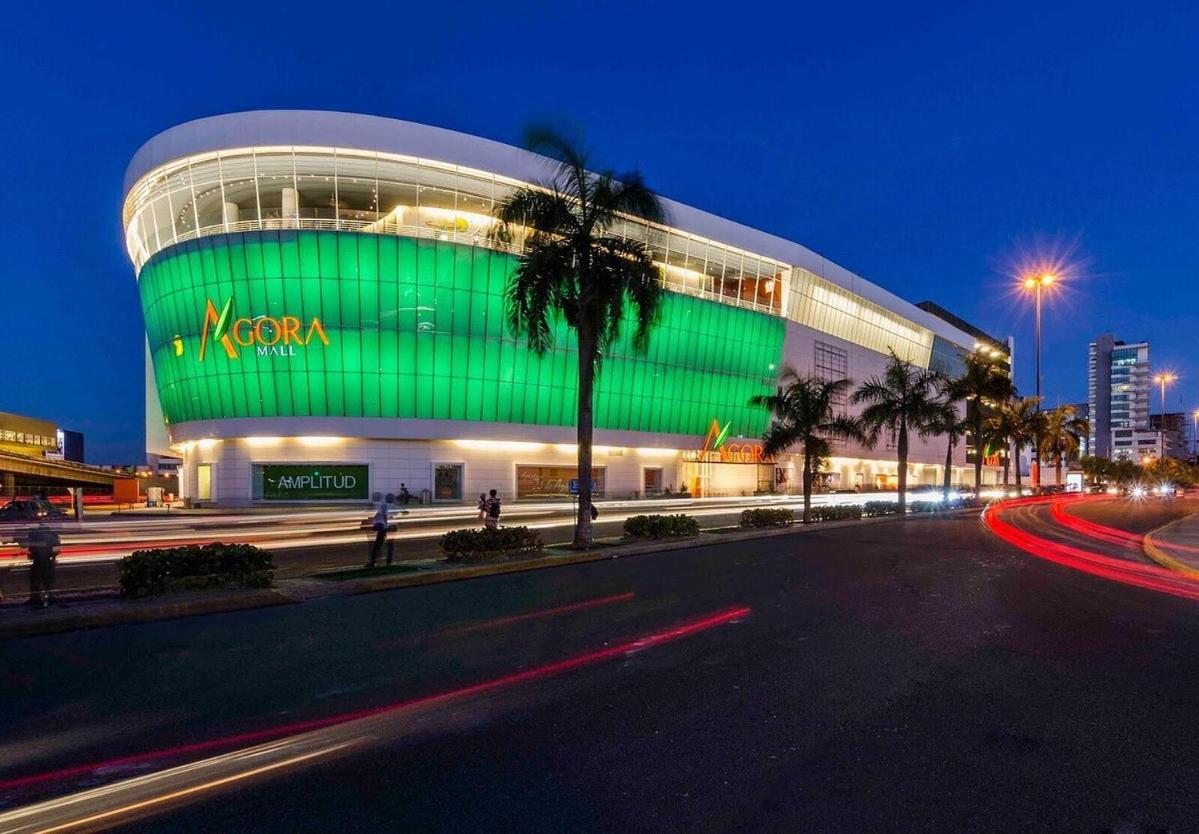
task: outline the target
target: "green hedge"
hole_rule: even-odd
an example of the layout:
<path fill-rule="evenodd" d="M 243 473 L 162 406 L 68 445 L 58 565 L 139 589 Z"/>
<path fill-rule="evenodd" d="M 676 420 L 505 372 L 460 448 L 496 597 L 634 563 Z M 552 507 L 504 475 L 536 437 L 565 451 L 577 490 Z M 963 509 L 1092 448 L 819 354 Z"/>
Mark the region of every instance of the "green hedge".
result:
<path fill-rule="evenodd" d="M 543 546 L 539 533 L 525 526 L 495 528 L 474 528 L 451 531 L 444 534 L 439 542 L 448 561 L 476 561 L 503 556 L 512 557 L 540 551 Z"/>
<path fill-rule="evenodd" d="M 907 508 L 908 513 L 914 514 L 923 513 L 932 513 L 942 510 L 942 503 L 930 500 L 917 500 L 908 503 Z"/>
<path fill-rule="evenodd" d="M 137 551 L 119 561 L 119 581 L 122 595 L 128 597 L 142 597 L 179 591 L 221 587 L 270 587 L 275 566 L 269 552 L 248 544 L 225 544 L 219 543 Z"/>
<path fill-rule="evenodd" d="M 683 514 L 673 515 L 650 514 L 629 517 L 624 524 L 624 532 L 627 537 L 634 538 L 660 539 L 693 536 L 699 535 L 700 531 L 698 521 L 694 518 Z"/>
<path fill-rule="evenodd" d="M 790 526 L 794 521 L 793 512 L 789 509 L 780 508 L 776 509 L 765 508 L 746 509 L 741 513 L 740 526 L 757 528 Z"/>
<path fill-rule="evenodd" d="M 863 514 L 867 517 L 873 517 L 897 513 L 899 508 L 898 501 L 876 501 L 866 501 L 863 506 Z"/>
<path fill-rule="evenodd" d="M 811 508 L 810 516 L 812 521 L 826 521 L 860 519 L 863 514 L 863 506 L 854 504 L 843 504 L 841 505 L 833 505 L 815 506 Z"/>

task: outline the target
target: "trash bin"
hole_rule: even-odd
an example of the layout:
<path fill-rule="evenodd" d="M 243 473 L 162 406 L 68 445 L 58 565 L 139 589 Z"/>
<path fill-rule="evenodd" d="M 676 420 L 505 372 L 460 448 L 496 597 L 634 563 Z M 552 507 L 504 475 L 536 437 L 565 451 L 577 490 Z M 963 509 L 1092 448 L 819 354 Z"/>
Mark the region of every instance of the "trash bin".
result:
<path fill-rule="evenodd" d="M 420 493 L 420 504 L 425 505 L 431 504 L 432 500 L 432 492 L 428 489 L 423 489 Z"/>

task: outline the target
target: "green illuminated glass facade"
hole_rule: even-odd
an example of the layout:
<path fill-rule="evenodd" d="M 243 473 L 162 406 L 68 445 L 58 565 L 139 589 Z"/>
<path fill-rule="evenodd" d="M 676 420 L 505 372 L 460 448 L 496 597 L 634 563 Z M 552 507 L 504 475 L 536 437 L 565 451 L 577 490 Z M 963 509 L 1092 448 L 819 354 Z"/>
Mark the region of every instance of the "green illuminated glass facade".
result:
<path fill-rule="evenodd" d="M 512 255 L 460 243 L 374 234 L 301 230 L 217 235 L 181 243 L 155 254 L 140 271 L 140 293 L 160 398 L 168 423 L 244 417 L 359 417 L 450 420 L 562 426 L 576 423 L 577 354 L 573 335 L 561 321 L 555 328 L 555 348 L 538 357 L 505 324 L 503 292 L 516 262 Z M 756 436 L 765 429 L 767 414 L 747 404 L 751 396 L 774 389 L 786 325 L 781 317 L 669 292 L 647 352 L 641 354 L 624 338 L 604 361 L 597 383 L 596 426 L 602 429 L 703 435 L 712 420 L 732 421 L 734 435 Z M 225 330 L 210 318 L 203 360 L 200 351 L 209 303 L 218 315 L 232 298 Z"/>

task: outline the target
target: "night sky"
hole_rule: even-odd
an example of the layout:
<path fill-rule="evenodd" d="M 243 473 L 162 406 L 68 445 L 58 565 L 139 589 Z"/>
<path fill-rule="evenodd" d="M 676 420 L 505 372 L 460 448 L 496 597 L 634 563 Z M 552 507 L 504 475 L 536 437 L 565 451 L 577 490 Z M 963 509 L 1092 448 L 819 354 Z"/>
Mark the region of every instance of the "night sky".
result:
<path fill-rule="evenodd" d="M 89 462 L 142 461 L 143 331 L 133 274 L 120 238 L 121 180 L 131 154 L 150 136 L 182 120 L 258 107 L 332 109 L 394 116 L 515 143 L 529 119 L 563 120 L 582 129 L 600 166 L 638 167 L 661 194 L 802 243 L 911 301 L 934 300 L 996 336 L 1017 339 L 1017 383 L 1032 391 L 1032 308 L 1012 288 L 1020 265 L 1044 256 L 1067 261 L 1066 282 L 1046 308 L 1045 393 L 1050 404 L 1086 399 L 1086 343 L 1099 331 L 1152 342 L 1152 360 L 1181 374 L 1168 406 L 1199 407 L 1195 270 L 1199 248 L 1199 171 L 1195 151 L 1199 127 L 1199 8 L 1190 3 L 1012 2 L 964 10 L 955 4 L 790 4 L 784 7 L 680 4 L 404 4 L 205 3 L 201 14 L 178 4 L 11 4 L 0 68 L 3 85 L 5 196 L 0 409 L 41 416 L 86 432 Z"/>

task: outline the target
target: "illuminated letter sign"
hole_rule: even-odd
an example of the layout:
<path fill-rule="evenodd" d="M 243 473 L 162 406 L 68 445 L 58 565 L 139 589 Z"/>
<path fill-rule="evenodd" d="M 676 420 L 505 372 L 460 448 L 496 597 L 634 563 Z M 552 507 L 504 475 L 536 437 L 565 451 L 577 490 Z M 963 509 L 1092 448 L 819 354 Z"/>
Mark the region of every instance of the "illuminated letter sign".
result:
<path fill-rule="evenodd" d="M 264 316 L 234 318 L 233 298 L 229 297 L 219 312 L 211 300 L 207 300 L 202 328 L 199 361 L 204 361 L 210 337 L 222 345 L 228 358 L 234 360 L 239 358 L 238 348 L 254 348 L 259 356 L 287 357 L 296 355 L 296 347 L 306 347 L 316 338 L 324 347 L 330 343 L 320 318 L 313 316 L 306 328 L 298 317 L 285 315 L 279 318 Z M 176 355 L 181 355 L 181 349 L 177 348 Z"/>
<path fill-rule="evenodd" d="M 369 496 L 369 475 L 367 465 L 330 464 L 263 464 L 254 466 L 254 470 L 260 470 L 261 484 L 261 499 L 268 500 L 302 501 L 319 500 L 366 500 Z"/>
<path fill-rule="evenodd" d="M 697 462 L 751 464 L 774 464 L 774 457 L 763 456 L 760 441 L 741 441 L 733 443 L 726 443 L 731 427 L 731 421 L 722 427 L 715 418 L 710 426 L 701 449 L 683 451 L 683 459 Z"/>

